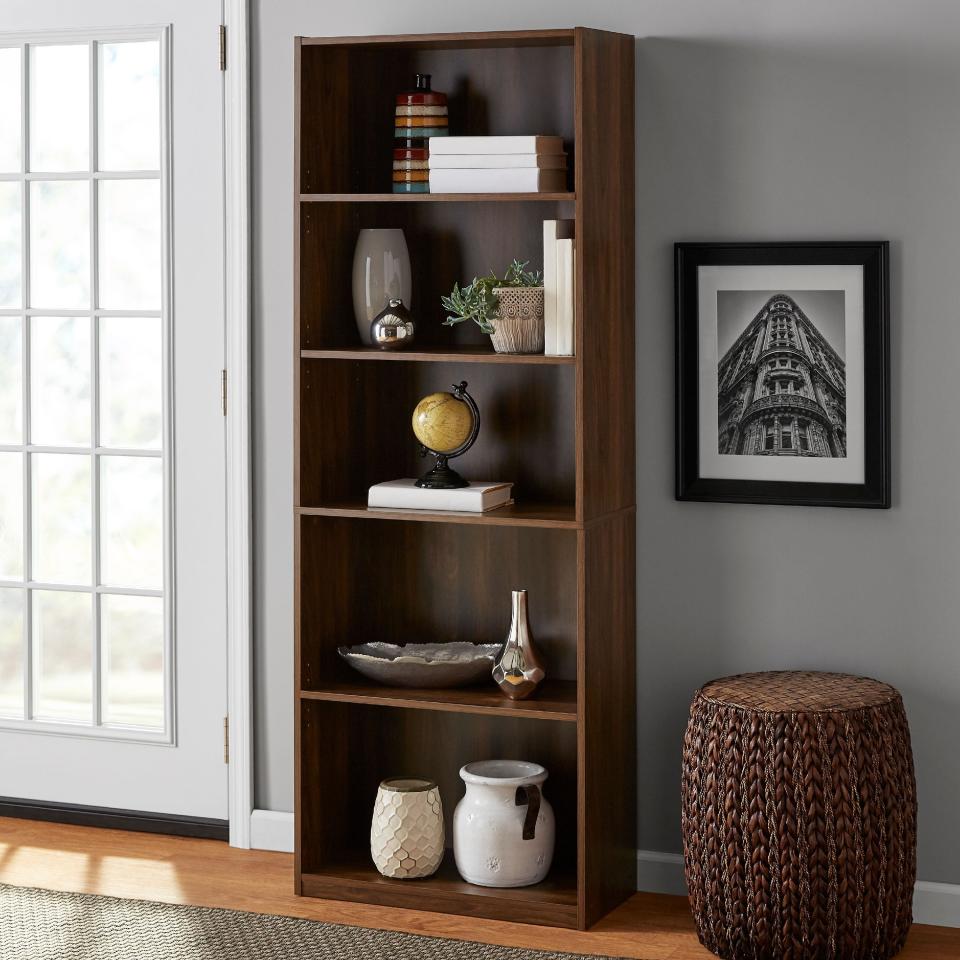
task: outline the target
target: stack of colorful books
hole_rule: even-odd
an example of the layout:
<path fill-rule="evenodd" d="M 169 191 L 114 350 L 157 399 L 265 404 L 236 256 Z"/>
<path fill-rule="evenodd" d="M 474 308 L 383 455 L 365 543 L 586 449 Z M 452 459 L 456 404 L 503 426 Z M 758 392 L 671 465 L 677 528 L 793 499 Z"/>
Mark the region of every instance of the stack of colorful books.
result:
<path fill-rule="evenodd" d="M 557 136 L 457 136 L 431 141 L 429 151 L 429 181 L 431 193 L 564 192 L 567 188 L 566 156 L 561 138 Z"/>
<path fill-rule="evenodd" d="M 410 193 L 429 192 L 429 170 L 428 163 L 430 138 L 446 137 L 448 130 L 448 110 L 446 94 L 431 91 L 431 74 L 416 74 L 415 89 L 396 96 L 393 162 L 393 192 Z"/>

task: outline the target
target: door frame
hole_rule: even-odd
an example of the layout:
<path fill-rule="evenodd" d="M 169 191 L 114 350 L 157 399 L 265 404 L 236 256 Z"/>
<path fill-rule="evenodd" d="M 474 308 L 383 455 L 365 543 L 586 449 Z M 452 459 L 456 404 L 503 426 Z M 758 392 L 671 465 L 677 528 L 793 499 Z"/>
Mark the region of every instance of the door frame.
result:
<path fill-rule="evenodd" d="M 227 681 L 228 735 L 227 739 L 229 842 L 233 847 L 250 847 L 250 823 L 254 805 L 253 772 L 252 528 L 251 401 L 250 135 L 249 0 L 223 0 L 223 31 L 221 45 L 224 88 L 223 107 L 225 297 L 225 363 L 223 385 L 226 446 Z"/>

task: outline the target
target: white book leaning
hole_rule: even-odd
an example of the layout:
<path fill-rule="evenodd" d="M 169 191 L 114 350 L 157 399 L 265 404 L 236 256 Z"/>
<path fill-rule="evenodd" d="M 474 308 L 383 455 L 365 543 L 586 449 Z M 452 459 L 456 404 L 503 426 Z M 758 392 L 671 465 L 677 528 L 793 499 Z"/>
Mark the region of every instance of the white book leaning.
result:
<path fill-rule="evenodd" d="M 557 239 L 557 317 L 556 356 L 570 356 L 574 355 L 575 339 L 575 239 L 571 238 Z"/>
<path fill-rule="evenodd" d="M 566 169 L 566 154 L 442 154 L 431 153 L 429 159 L 429 169 L 461 169 L 465 168 L 476 169 L 527 168 L 554 169 Z"/>
<path fill-rule="evenodd" d="M 417 487 L 415 479 L 406 478 L 381 483 L 371 486 L 368 493 L 368 507 L 372 509 L 406 509 L 426 511 L 449 511 L 469 513 L 482 513 L 512 503 L 512 483 L 482 482 L 471 482 L 467 487 L 452 489 L 430 489 Z"/>
<path fill-rule="evenodd" d="M 435 193 L 502 193 L 525 192 L 562 192 L 566 190 L 566 173 L 564 169 L 546 170 L 534 168 L 439 169 L 432 165 L 429 172 L 430 192 Z"/>
<path fill-rule="evenodd" d="M 563 154 L 563 142 L 560 136 L 443 136 L 430 138 L 429 150 L 431 156 L 439 154 Z"/>
<path fill-rule="evenodd" d="M 543 224 L 543 269 L 544 293 L 545 355 L 558 355 L 557 342 L 558 318 L 558 261 L 557 240 L 565 238 L 573 238 L 575 220 L 546 220 Z"/>

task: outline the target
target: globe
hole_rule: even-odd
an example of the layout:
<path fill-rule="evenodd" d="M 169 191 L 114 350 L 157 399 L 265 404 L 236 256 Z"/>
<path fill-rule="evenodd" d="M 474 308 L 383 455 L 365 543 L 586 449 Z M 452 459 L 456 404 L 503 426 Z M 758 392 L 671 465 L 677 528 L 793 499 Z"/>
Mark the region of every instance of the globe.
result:
<path fill-rule="evenodd" d="M 438 392 L 429 395 L 420 400 L 413 413 L 412 420 L 413 432 L 422 445 L 435 453 L 449 454 L 461 447 L 469 439 L 474 423 L 474 415 L 467 403 L 448 392 Z"/>

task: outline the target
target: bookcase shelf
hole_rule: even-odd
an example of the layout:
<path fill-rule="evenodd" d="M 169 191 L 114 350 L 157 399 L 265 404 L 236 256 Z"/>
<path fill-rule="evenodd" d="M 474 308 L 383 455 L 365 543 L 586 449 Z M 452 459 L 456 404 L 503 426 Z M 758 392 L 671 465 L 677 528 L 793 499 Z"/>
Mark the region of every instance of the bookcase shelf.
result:
<path fill-rule="evenodd" d="M 570 30 L 359 38 L 300 38 L 296 41 L 295 248 L 295 887 L 303 895 L 569 927 L 587 928 L 628 896 L 635 887 L 635 571 L 633 38 L 578 27 Z M 554 865 L 544 883 L 499 891 L 460 880 L 450 851 L 436 876 L 413 883 L 381 878 L 369 858 L 369 828 L 377 784 L 390 775 L 418 775 L 438 783 L 446 814 L 448 847 L 453 810 L 464 792 L 457 772 L 465 762 L 494 758 L 538 761 L 550 772 L 545 788 L 558 822 Z M 434 88 L 449 94 L 451 130 L 466 135 L 552 134 L 562 136 L 569 159 L 567 191 L 543 194 L 391 194 L 392 93 L 405 88 L 414 72 L 432 73 Z M 440 297 L 454 285 L 520 258 L 540 266 L 544 219 L 573 219 L 576 230 L 576 357 L 496 354 L 475 324 L 444 325 Z M 529 591 L 532 627 L 549 676 L 533 698 L 513 703 L 492 684 L 446 691 L 393 688 L 366 681 L 339 658 L 336 647 L 367 642 L 500 641 L 508 627 L 510 590 Z M 481 436 L 456 467 L 473 480 L 512 480 L 516 503 L 481 514 L 367 509 L 369 485 L 425 471 L 408 423 L 419 398 L 465 379 L 482 412 Z M 358 231 L 370 227 L 402 228 L 410 252 L 417 339 L 413 350 L 393 353 L 361 346 L 353 319 L 350 269 Z"/>
<path fill-rule="evenodd" d="M 299 199 L 302 203 L 323 202 L 392 203 L 496 203 L 556 201 L 575 202 L 574 192 L 539 192 L 535 193 L 507 192 L 505 193 L 412 193 L 408 194 L 380 193 L 300 194 Z"/>
<path fill-rule="evenodd" d="M 388 688 L 379 684 L 355 681 L 331 682 L 322 690 L 302 690 L 300 696 L 305 699 L 334 701 L 415 709 L 573 722 L 577 721 L 577 695 L 575 682 L 547 679 L 535 699 L 512 701 L 506 698 L 494 686 L 451 689 L 426 689 Z"/>
<path fill-rule="evenodd" d="M 341 517 L 365 520 L 401 520 L 409 522 L 426 522 L 521 527 L 538 527 L 562 529 L 575 529 L 582 525 L 576 519 L 574 506 L 570 504 L 552 504 L 524 501 L 493 509 L 484 513 L 428 512 L 430 511 L 370 508 L 366 504 L 366 499 L 309 507 L 301 507 L 296 510 L 300 516 L 318 516 Z"/>
<path fill-rule="evenodd" d="M 481 887 L 464 882 L 459 876 L 450 850 L 447 855 L 437 874 L 430 878 L 409 883 L 400 883 L 383 878 L 376 870 L 369 858 L 353 857 L 332 860 L 319 871 L 303 874 L 302 885 L 304 894 L 327 899 L 344 899 L 388 906 L 422 909 L 427 903 L 431 910 L 479 917 L 572 927 L 577 927 L 577 883 L 575 873 L 570 867 L 556 866 L 544 882 L 533 887 L 505 889 Z"/>
<path fill-rule="evenodd" d="M 571 365 L 576 363 L 575 356 L 554 356 L 539 354 L 530 355 L 497 353 L 488 347 L 476 346 L 455 348 L 438 347 L 398 351 L 382 350 L 372 347 L 358 347 L 339 349 L 301 350 L 301 359 L 337 359 L 375 361 L 412 361 L 442 363 L 486 363 L 532 365 Z"/>

